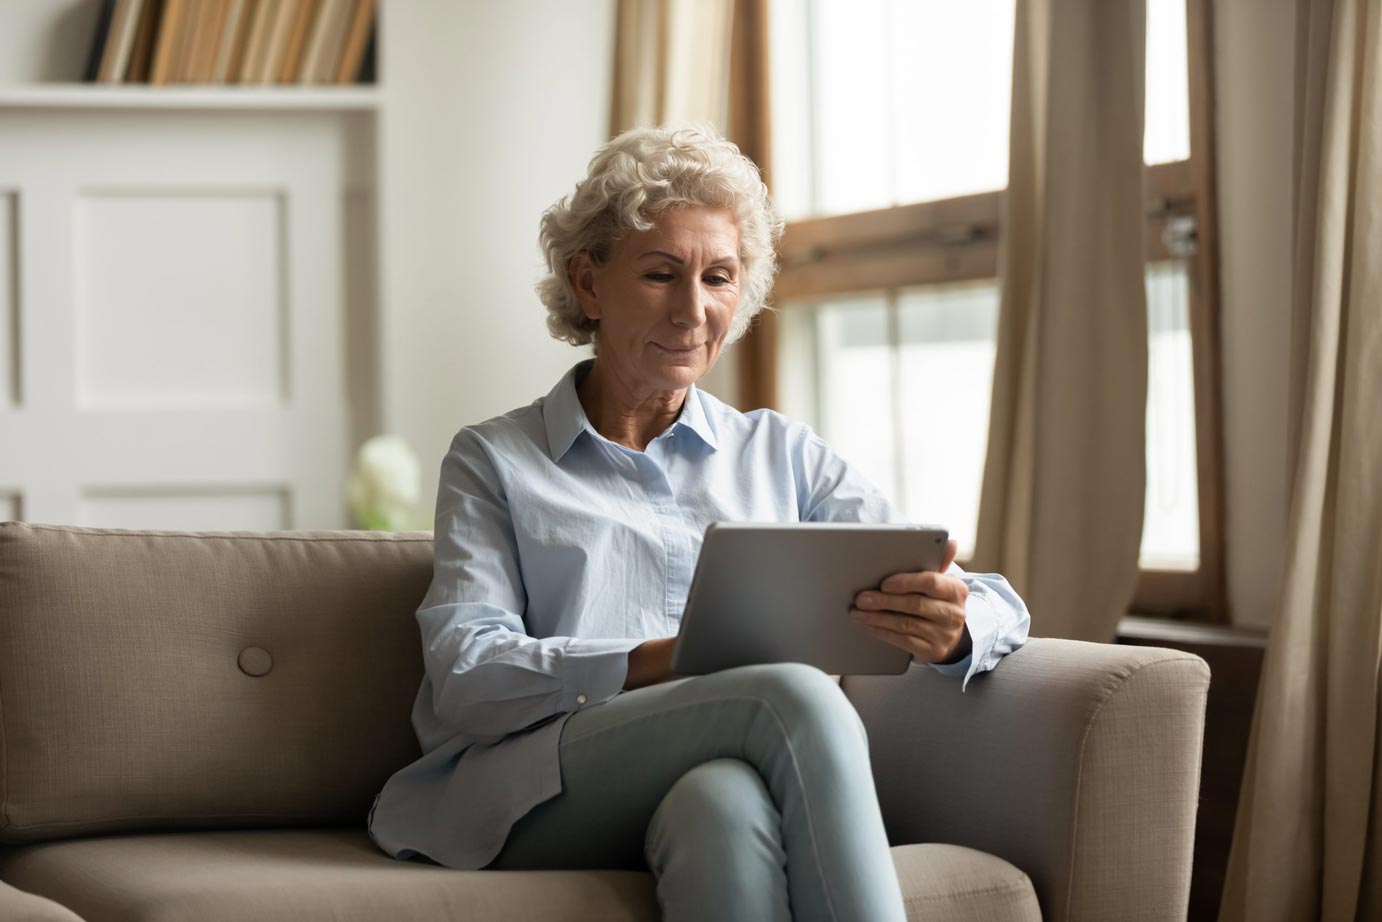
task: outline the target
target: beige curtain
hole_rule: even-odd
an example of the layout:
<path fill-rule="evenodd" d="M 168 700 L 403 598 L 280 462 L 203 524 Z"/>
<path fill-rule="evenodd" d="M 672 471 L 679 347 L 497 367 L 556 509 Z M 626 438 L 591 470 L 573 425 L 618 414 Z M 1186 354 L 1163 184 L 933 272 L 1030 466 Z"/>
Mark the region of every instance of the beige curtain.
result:
<path fill-rule="evenodd" d="M 1005 200 L 1001 256 L 1002 294 L 987 457 L 973 567 L 1004 573 L 1030 606 L 1033 635 L 1109 641 L 1135 587 L 1144 509 L 1147 313 L 1143 271 L 1142 153 L 1145 40 L 1145 0 L 1018 0 L 1014 53 L 1009 185 Z"/>
<path fill-rule="evenodd" d="M 1290 535 L 1281 598 L 1265 661 L 1220 919 L 1230 922 L 1318 919 L 1328 922 L 1382 919 L 1382 761 L 1378 760 L 1379 662 L 1382 657 L 1382 4 L 1375 0 L 1311 0 L 1298 4 L 1296 78 L 1295 249 L 1290 420 L 1292 450 Z"/>
<path fill-rule="evenodd" d="M 610 127 L 612 135 L 628 128 L 690 121 L 709 122 L 724 132 L 727 127 L 728 90 L 734 0 L 617 0 L 614 76 Z"/>

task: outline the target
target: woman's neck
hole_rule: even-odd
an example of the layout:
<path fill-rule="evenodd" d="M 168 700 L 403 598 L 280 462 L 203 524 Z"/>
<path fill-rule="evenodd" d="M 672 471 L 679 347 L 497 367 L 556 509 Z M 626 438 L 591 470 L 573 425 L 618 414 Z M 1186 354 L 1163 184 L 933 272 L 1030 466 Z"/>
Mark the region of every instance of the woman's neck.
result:
<path fill-rule="evenodd" d="M 618 374 L 606 369 L 598 357 L 584 379 L 577 381 L 577 396 L 592 426 L 607 440 L 641 451 L 656 437 L 675 421 L 682 409 L 688 388 L 672 390 L 638 389 L 627 385 Z"/>

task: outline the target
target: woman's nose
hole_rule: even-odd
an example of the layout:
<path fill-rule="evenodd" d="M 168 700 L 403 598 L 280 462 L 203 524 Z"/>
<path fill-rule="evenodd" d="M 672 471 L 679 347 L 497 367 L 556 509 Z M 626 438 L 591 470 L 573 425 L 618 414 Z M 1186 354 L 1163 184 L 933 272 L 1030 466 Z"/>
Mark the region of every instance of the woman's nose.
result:
<path fill-rule="evenodd" d="M 672 320 L 676 325 L 693 328 L 697 327 L 704 323 L 706 315 L 705 304 L 708 294 L 706 288 L 697 280 L 693 280 L 681 287 L 678 296 L 674 302 Z"/>

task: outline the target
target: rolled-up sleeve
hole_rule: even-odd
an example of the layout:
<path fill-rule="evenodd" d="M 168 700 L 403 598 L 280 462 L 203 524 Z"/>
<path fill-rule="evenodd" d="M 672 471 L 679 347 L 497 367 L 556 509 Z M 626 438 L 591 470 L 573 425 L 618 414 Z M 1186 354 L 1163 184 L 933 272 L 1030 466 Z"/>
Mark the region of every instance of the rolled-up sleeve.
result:
<path fill-rule="evenodd" d="M 458 433 L 442 463 L 436 511 L 433 580 L 418 613 L 425 671 L 431 687 L 433 712 L 448 728 L 481 742 L 492 742 L 558 714 L 610 699 L 621 690 L 628 674 L 628 653 L 642 641 L 635 639 L 534 638 L 528 634 L 522 615 L 527 601 L 519 567 L 517 544 L 507 499 L 494 461 L 481 439 L 468 429 Z"/>
<path fill-rule="evenodd" d="M 808 427 L 801 424 L 790 441 L 792 462 L 797 483 L 799 512 L 803 521 L 901 523 L 908 521 L 879 490 Z M 1007 580 L 999 574 L 971 574 L 952 562 L 946 573 L 962 578 L 969 591 L 966 606 L 966 627 L 971 639 L 971 653 L 962 660 L 948 664 L 927 664 L 943 674 L 962 677 L 962 690 L 975 674 L 993 669 L 1005 655 L 1021 647 L 1028 638 L 1030 618 L 1027 607 Z"/>

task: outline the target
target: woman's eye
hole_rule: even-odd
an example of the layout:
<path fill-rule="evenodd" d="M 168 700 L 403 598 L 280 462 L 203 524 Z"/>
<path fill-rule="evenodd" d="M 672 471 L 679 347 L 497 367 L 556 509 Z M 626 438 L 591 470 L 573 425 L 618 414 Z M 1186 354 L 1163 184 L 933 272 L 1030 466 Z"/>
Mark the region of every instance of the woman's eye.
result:
<path fill-rule="evenodd" d="M 647 273 L 645 277 L 651 280 L 658 281 L 667 281 L 672 279 L 672 275 L 668 273 L 658 272 L 651 273 Z"/>
<path fill-rule="evenodd" d="M 705 281 L 709 284 L 716 286 L 726 285 L 730 283 L 730 279 L 724 276 L 715 275 L 717 276 L 713 276 L 707 277 Z"/>

